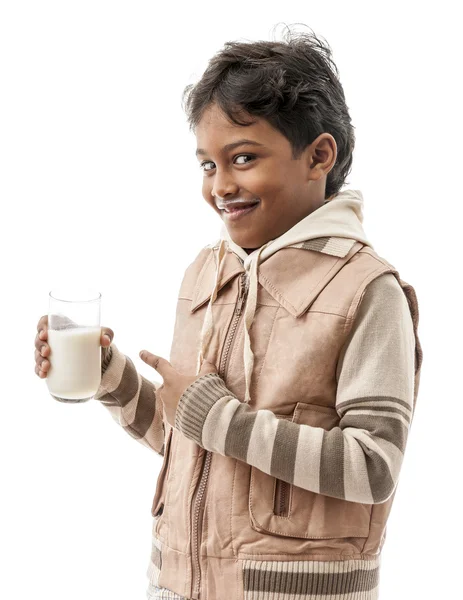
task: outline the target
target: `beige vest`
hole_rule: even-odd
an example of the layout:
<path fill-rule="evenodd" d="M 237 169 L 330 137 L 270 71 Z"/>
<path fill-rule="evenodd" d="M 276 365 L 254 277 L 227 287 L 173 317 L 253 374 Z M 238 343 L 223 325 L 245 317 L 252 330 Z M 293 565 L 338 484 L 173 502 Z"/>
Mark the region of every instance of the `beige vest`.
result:
<path fill-rule="evenodd" d="M 233 590 L 233 598 L 240 598 L 242 560 L 338 560 L 347 558 L 370 559 L 379 555 L 385 538 L 386 524 L 395 493 L 383 504 L 362 504 L 314 493 L 279 480 L 241 461 L 206 451 L 174 429 L 167 425 L 164 458 L 152 507 L 154 537 L 163 542 L 162 563 L 158 585 L 193 598 L 228 598 L 227 591 Z M 385 273 L 393 273 L 405 292 L 410 308 L 416 335 L 414 403 L 418 393 L 422 352 L 417 332 L 418 306 L 414 288 L 402 280 L 395 268 L 366 245 L 356 242 L 345 257 L 291 248 L 281 249 L 260 265 L 257 308 L 250 333 L 254 355 L 250 406 L 256 409 L 271 409 L 278 417 L 328 430 L 339 425 L 340 418 L 335 409 L 337 360 L 351 328 L 364 292 L 370 282 Z M 217 298 L 213 305 L 214 334 L 206 358 L 215 364 L 227 387 L 242 401 L 244 394 L 243 355 L 243 265 L 235 254 L 226 252 Z M 205 248 L 187 269 L 179 293 L 170 362 L 183 374 L 195 373 L 200 333 L 215 277 L 214 249 Z"/>

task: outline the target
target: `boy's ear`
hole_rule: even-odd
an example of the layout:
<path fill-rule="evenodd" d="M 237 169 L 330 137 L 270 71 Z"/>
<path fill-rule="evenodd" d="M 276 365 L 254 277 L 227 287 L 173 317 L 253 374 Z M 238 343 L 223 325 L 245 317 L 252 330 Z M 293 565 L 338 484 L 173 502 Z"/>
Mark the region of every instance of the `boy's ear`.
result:
<path fill-rule="evenodd" d="M 328 133 L 322 133 L 311 143 L 307 149 L 308 154 L 307 159 L 309 163 L 309 180 L 318 180 L 327 175 L 332 169 L 336 161 L 337 155 L 337 145 L 333 136 Z"/>

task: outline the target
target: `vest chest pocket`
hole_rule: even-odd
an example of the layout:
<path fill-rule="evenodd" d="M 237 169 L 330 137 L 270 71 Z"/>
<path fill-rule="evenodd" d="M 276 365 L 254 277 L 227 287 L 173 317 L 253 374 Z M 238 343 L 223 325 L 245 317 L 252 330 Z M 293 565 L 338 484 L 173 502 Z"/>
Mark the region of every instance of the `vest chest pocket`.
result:
<path fill-rule="evenodd" d="M 353 502 L 313 492 L 288 483 L 267 474 L 255 467 L 251 467 L 249 506 L 251 527 L 255 530 L 263 533 L 290 537 L 315 539 L 353 537 L 368 537 L 369 533 L 372 505 Z M 339 424 L 339 417 L 334 408 L 298 402 L 293 415 L 274 415 L 278 418 L 285 418 L 294 422 L 330 430 Z"/>
<path fill-rule="evenodd" d="M 164 506 L 167 484 L 169 474 L 172 452 L 171 447 L 173 427 L 170 427 L 165 446 L 164 459 L 157 481 L 156 490 L 153 500 L 151 512 L 152 516 L 155 517 L 162 514 Z"/>

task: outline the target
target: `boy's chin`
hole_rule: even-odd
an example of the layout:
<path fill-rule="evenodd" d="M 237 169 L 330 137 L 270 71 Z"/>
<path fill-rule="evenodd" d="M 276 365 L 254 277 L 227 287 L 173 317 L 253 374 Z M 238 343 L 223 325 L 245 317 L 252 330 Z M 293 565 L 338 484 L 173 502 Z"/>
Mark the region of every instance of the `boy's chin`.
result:
<path fill-rule="evenodd" d="M 236 245 L 244 249 L 248 254 L 259 248 L 266 243 L 269 239 L 265 238 L 261 241 L 255 237 L 247 236 L 243 231 L 240 236 L 240 232 L 237 232 L 236 229 L 227 226 L 226 220 L 224 220 L 224 224 L 227 230 L 229 236 Z"/>
<path fill-rule="evenodd" d="M 260 245 L 257 240 L 251 240 L 243 238 L 240 238 L 235 235 L 235 236 L 228 230 L 230 237 L 236 245 L 240 246 L 244 250 L 249 254 L 255 250 L 259 248 L 267 242 L 263 241 Z"/>

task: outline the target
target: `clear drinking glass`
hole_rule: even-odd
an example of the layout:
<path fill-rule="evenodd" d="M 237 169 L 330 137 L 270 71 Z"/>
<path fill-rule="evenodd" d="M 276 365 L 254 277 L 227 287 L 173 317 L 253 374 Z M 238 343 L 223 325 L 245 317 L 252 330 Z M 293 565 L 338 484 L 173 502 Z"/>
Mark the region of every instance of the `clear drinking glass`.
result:
<path fill-rule="evenodd" d="M 50 394 L 57 400 L 68 403 L 75 403 L 84 402 L 92 399 L 100 384 L 101 378 L 101 349 L 100 345 L 101 333 L 100 317 L 101 309 L 101 293 L 95 290 L 87 290 L 67 288 L 50 290 L 49 297 L 48 330 L 48 343 L 50 347 L 49 361 L 50 365 L 46 380 Z"/>

